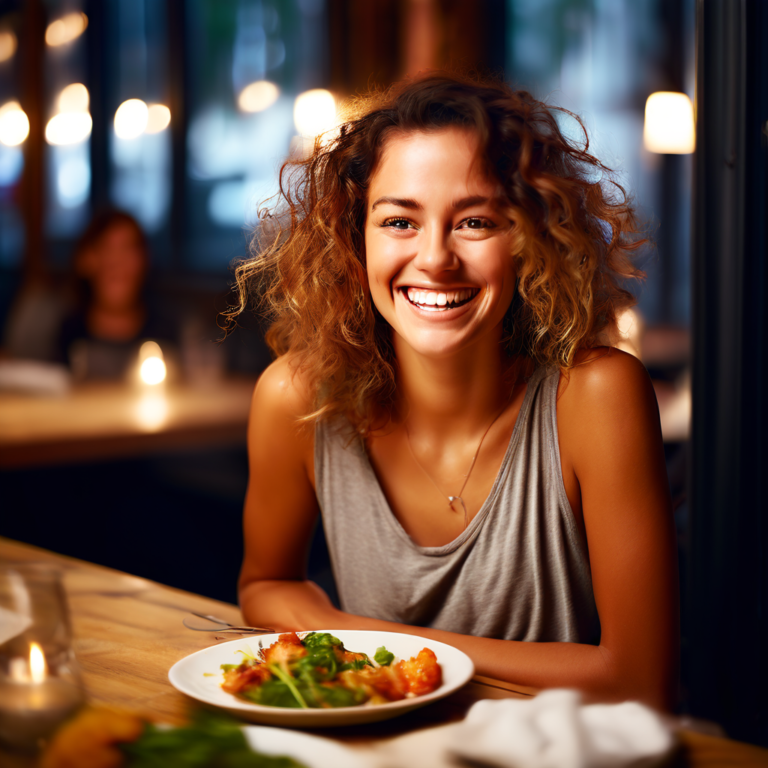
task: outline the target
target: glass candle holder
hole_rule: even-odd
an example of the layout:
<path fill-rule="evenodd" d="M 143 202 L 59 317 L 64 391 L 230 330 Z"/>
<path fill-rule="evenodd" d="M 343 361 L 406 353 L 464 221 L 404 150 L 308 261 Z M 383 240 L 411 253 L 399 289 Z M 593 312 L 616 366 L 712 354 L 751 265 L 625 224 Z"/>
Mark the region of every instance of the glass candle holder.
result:
<path fill-rule="evenodd" d="M 0 566 L 0 744 L 13 750 L 36 751 L 61 723 L 73 714 L 84 703 L 84 692 L 71 643 L 71 633 L 66 599 L 59 572 L 49 567 L 25 566 Z"/>

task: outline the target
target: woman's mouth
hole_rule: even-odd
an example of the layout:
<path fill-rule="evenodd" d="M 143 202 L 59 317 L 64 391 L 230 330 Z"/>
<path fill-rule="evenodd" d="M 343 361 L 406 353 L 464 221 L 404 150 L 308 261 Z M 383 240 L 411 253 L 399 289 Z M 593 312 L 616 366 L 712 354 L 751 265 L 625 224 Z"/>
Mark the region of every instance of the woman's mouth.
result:
<path fill-rule="evenodd" d="M 409 302 L 416 307 L 425 311 L 439 312 L 460 307 L 472 300 L 480 291 L 476 288 L 462 288 L 444 291 L 423 289 L 412 287 L 405 287 L 400 289 Z"/>

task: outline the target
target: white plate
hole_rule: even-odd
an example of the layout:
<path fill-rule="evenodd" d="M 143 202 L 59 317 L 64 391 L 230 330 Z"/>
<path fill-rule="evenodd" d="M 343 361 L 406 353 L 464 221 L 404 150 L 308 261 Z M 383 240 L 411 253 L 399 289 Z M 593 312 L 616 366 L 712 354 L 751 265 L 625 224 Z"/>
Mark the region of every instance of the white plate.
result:
<path fill-rule="evenodd" d="M 360 768 L 361 762 L 360 756 L 352 750 L 332 740 L 301 732 L 261 726 L 244 726 L 243 731 L 250 746 L 255 751 L 272 756 L 287 756 L 303 764 L 308 768 Z"/>
<path fill-rule="evenodd" d="M 474 673 L 473 663 L 466 654 L 446 644 L 414 635 L 373 631 L 319 630 L 329 632 L 340 639 L 347 649 L 357 652 L 363 652 L 373 657 L 377 648 L 383 645 L 399 659 L 409 659 L 425 647 L 432 649 L 442 669 L 443 683 L 437 690 L 425 695 L 379 705 L 322 709 L 297 709 L 274 707 L 255 704 L 225 692 L 220 688 L 223 679 L 220 664 L 239 663 L 242 658 L 236 651 L 256 652 L 260 641 L 266 648 L 278 639 L 278 634 L 249 637 L 222 643 L 191 654 L 173 665 L 169 672 L 170 683 L 179 691 L 204 703 L 218 707 L 247 720 L 274 725 L 305 727 L 322 727 L 372 722 L 391 718 L 449 695 L 468 682 Z"/>

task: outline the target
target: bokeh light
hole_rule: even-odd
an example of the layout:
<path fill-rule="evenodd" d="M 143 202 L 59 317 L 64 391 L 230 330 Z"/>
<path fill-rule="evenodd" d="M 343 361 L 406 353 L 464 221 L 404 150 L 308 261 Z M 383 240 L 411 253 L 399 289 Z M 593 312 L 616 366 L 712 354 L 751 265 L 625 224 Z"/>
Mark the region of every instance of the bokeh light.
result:
<path fill-rule="evenodd" d="M 166 377 L 166 366 L 163 357 L 162 351 L 158 343 L 151 340 L 143 343 L 139 351 L 139 377 L 143 383 L 152 386 L 162 383 Z"/>
<path fill-rule="evenodd" d="M 335 100 L 333 96 L 329 91 L 322 89 L 312 89 L 297 96 L 294 106 L 294 122 L 299 135 L 307 137 L 315 137 L 336 127 L 338 121 L 337 116 Z"/>
<path fill-rule="evenodd" d="M 15 34 L 9 30 L 0 30 L 0 63 L 10 60 L 17 50 L 17 39 Z"/>
<path fill-rule="evenodd" d="M 677 92 L 655 92 L 648 97 L 645 110 L 644 141 L 646 149 L 651 152 L 669 154 L 689 154 L 695 151 L 695 131 L 693 106 L 690 99 L 686 94 Z"/>
<path fill-rule="evenodd" d="M 150 134 L 154 133 L 158 133 L 164 130 L 169 126 L 171 119 L 171 113 L 169 108 L 162 104 L 153 104 L 148 106 L 146 132 Z"/>
<path fill-rule="evenodd" d="M 64 45 L 71 42 L 80 36 L 84 32 L 88 25 L 88 19 L 85 14 L 75 12 L 67 15 L 49 24 L 46 30 L 45 38 L 47 45 L 54 47 Z"/>
<path fill-rule="evenodd" d="M 157 385 L 166 379 L 166 367 L 164 361 L 158 357 L 149 357 L 142 362 L 140 369 L 140 375 L 143 382 L 148 385 Z"/>
<path fill-rule="evenodd" d="M 12 101 L 0 106 L 0 142 L 9 147 L 16 146 L 24 142 L 29 133 L 29 121 L 27 115 L 21 108 L 18 102 Z"/>
<path fill-rule="evenodd" d="M 154 390 L 150 390 L 137 400 L 134 413 L 136 420 L 141 428 L 149 432 L 154 432 L 162 428 L 167 420 L 169 413 L 169 406 L 168 401 L 161 391 Z"/>
<path fill-rule="evenodd" d="M 58 107 L 60 112 L 87 112 L 89 107 L 89 93 L 85 85 L 81 83 L 72 83 L 64 88 L 61 92 L 57 101 Z"/>
<path fill-rule="evenodd" d="M 63 112 L 50 119 L 46 126 L 45 137 L 49 144 L 56 145 L 62 145 L 75 144 L 85 140 L 90 135 L 92 127 L 92 118 L 88 112 Z"/>
<path fill-rule="evenodd" d="M 277 86 L 269 81 L 262 80 L 251 83 L 242 90 L 238 99 L 238 106 L 242 111 L 252 113 L 262 111 L 273 105 L 278 98 L 280 92 Z"/>
<path fill-rule="evenodd" d="M 135 139 L 143 133 L 147 127 L 149 116 L 149 110 L 146 103 L 139 99 L 131 99 L 122 103 L 118 108 L 115 114 L 114 121 L 114 127 L 115 133 L 119 138 L 127 140 Z"/>

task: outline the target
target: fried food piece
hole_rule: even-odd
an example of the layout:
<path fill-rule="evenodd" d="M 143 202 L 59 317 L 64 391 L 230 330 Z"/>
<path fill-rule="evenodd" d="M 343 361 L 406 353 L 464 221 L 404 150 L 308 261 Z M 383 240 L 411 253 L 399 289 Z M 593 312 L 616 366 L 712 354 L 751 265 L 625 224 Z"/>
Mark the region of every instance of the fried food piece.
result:
<path fill-rule="evenodd" d="M 288 663 L 302 657 L 307 656 L 307 651 L 296 632 L 281 634 L 276 642 L 262 652 L 265 663 L 272 664 Z"/>
<path fill-rule="evenodd" d="M 119 768 L 124 762 L 125 757 L 118 747 L 118 744 L 136 741 L 141 735 L 146 724 L 141 718 L 129 713 L 103 708 L 85 708 L 73 719 L 64 724 L 55 734 L 40 759 L 39 768 Z"/>
<path fill-rule="evenodd" d="M 221 687 L 227 692 L 235 694 L 252 687 L 260 685 L 272 675 L 264 664 L 258 663 L 248 666 L 243 665 L 224 672 L 224 681 Z"/>
<path fill-rule="evenodd" d="M 403 660 L 396 665 L 399 669 L 402 676 L 407 693 L 415 695 L 422 695 L 437 689 L 442 683 L 442 670 L 433 651 L 425 647 L 414 657 L 407 661 Z"/>

